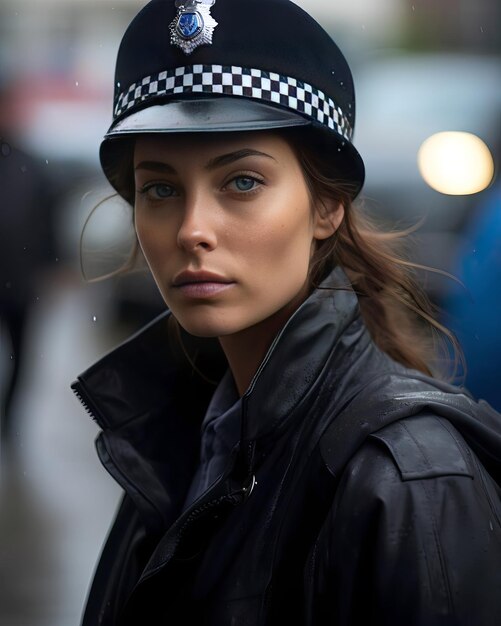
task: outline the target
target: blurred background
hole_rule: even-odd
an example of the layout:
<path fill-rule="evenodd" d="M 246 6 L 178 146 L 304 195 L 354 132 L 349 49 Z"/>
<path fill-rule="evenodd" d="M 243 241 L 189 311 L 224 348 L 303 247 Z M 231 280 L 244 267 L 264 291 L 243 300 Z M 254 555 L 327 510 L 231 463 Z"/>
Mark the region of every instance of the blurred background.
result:
<path fill-rule="evenodd" d="M 96 283 L 82 281 L 79 253 L 81 231 L 92 207 L 110 192 L 98 166 L 97 147 L 111 120 L 114 63 L 119 41 L 129 21 L 146 2 L 135 0 L 0 0 L 0 293 L 1 315 L 0 388 L 2 395 L 0 515 L 0 622 L 4 626 L 77 626 L 93 569 L 118 501 L 119 491 L 99 463 L 92 446 L 97 430 L 68 388 L 78 373 L 162 309 L 162 304 L 146 272 Z M 498 177 L 501 139 L 501 41 L 497 26 L 501 21 L 501 4 L 496 0 L 350 0 L 298 0 L 336 39 L 353 69 L 358 98 L 355 143 L 367 163 L 367 181 L 361 201 L 369 212 L 393 229 L 419 224 L 412 259 L 457 275 L 465 286 L 430 273 L 425 286 L 442 311 L 442 320 L 455 331 L 463 346 L 468 366 L 466 385 L 501 410 L 501 334 L 498 321 L 501 311 L 501 191 Z M 130 215 L 120 202 L 111 202 L 100 218 L 98 210 L 86 229 L 84 269 L 88 276 L 112 270 L 116 257 L 104 261 L 96 250 L 118 249 L 125 255 L 130 236 Z"/>

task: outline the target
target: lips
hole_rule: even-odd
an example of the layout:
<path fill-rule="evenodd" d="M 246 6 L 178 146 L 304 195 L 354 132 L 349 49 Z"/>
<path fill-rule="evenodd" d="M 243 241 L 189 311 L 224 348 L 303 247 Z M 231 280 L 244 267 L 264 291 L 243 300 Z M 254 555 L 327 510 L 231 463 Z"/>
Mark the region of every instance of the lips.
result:
<path fill-rule="evenodd" d="M 181 287 L 187 285 L 203 283 L 216 284 L 231 284 L 233 281 L 219 274 L 204 270 L 194 271 L 187 270 L 178 274 L 174 279 L 172 283 L 174 287 Z"/>
<path fill-rule="evenodd" d="M 205 300 L 212 297 L 215 297 L 234 286 L 235 282 L 219 274 L 207 271 L 199 270 L 201 271 L 183 271 L 174 278 L 173 283 L 173 287 L 186 298 L 198 300 Z"/>

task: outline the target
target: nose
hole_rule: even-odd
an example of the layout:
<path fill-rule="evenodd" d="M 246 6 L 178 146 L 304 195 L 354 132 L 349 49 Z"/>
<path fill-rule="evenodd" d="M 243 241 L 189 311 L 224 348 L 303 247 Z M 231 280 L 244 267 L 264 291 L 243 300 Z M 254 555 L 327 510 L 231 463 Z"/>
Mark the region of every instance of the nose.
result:
<path fill-rule="evenodd" d="M 209 251 L 217 248 L 217 239 L 213 217 L 213 210 L 211 210 L 210 200 L 204 193 L 197 193 L 186 197 L 186 203 L 184 209 L 182 222 L 179 228 L 177 236 L 177 242 L 179 247 L 189 252 Z"/>

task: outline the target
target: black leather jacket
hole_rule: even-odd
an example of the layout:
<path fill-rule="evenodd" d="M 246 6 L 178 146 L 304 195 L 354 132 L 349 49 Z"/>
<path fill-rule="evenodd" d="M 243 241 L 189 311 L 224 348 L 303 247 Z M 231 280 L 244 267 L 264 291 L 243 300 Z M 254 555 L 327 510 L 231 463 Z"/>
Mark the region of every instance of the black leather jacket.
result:
<path fill-rule="evenodd" d="M 298 309 L 275 340 L 243 399 L 242 436 L 223 475 L 187 511 L 179 513 L 198 460 L 201 421 L 214 387 L 194 372 L 170 338 L 167 313 L 84 373 L 73 387 L 102 429 L 96 444 L 102 463 L 126 492 L 96 570 L 83 621 L 84 626 L 205 624 L 217 626 L 298 625 L 499 626 L 501 622 L 501 497 L 496 481 L 501 482 L 501 417 L 484 403 L 477 404 L 462 391 L 398 365 L 376 348 L 361 320 L 356 297 L 339 269 Z M 184 338 L 204 375 L 219 380 L 225 366 L 216 341 Z"/>

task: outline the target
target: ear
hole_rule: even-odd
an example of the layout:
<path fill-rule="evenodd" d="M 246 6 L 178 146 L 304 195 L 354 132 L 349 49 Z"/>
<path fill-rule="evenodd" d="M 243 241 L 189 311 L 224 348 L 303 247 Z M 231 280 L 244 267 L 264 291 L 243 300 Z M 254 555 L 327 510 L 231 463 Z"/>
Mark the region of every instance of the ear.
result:
<path fill-rule="evenodd" d="M 344 217 L 344 208 L 342 204 L 331 199 L 326 199 L 318 202 L 315 209 L 313 237 L 318 240 L 327 239 L 335 233 L 339 227 Z"/>

